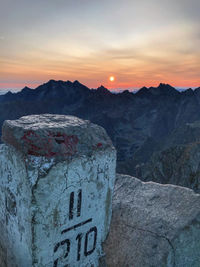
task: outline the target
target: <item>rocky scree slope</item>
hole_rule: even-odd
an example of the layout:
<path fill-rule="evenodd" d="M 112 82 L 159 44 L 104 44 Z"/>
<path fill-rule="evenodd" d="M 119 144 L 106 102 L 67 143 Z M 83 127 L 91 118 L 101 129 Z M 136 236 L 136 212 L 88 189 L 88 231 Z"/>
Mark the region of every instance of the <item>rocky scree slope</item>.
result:
<path fill-rule="evenodd" d="M 198 121 L 193 123 L 188 123 L 180 128 L 176 129 L 166 138 L 165 143 L 162 150 L 155 152 L 146 164 L 142 164 L 138 166 L 138 174 L 146 181 L 152 180 L 156 182 L 168 184 L 174 184 L 188 187 L 199 193 L 200 191 L 200 122 Z"/>

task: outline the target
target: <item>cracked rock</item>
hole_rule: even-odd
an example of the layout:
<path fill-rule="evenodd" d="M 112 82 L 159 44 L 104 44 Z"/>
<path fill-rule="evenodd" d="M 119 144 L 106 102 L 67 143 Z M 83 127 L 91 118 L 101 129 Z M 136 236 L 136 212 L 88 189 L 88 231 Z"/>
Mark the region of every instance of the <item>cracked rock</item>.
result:
<path fill-rule="evenodd" d="M 116 157 L 116 152 L 104 129 L 87 121 L 71 116 L 45 114 L 23 117 L 15 121 L 5 121 L 3 128 L 3 139 L 6 144 L 0 145 L 0 253 L 0 267 L 61 267 L 65 266 L 78 267 L 99 266 L 99 261 L 103 255 L 102 245 L 108 233 L 111 219 L 111 208 L 115 177 Z"/>
<path fill-rule="evenodd" d="M 116 181 L 115 190 L 113 200 L 113 214 L 110 233 L 104 245 L 106 256 L 107 267 L 164 267 L 200 267 L 200 195 L 195 193 L 191 190 L 183 187 L 171 185 L 162 185 L 157 183 L 149 182 L 145 183 L 133 177 L 119 174 Z"/>

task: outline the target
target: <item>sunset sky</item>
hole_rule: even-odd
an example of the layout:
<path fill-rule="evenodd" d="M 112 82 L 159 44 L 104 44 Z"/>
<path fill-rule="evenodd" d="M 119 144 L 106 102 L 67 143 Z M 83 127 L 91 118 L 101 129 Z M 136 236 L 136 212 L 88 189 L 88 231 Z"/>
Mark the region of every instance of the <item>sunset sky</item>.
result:
<path fill-rule="evenodd" d="M 108 88 L 136 88 L 144 86 L 154 86 L 162 82 L 178 87 L 200 87 L 200 0 L 33 0 L 0 0 L 0 90 L 23 88 L 26 85 L 34 88 L 38 85 L 51 79 L 60 80 L 77 80 L 91 88 L 96 88 L 102 84 Z M 115 76 L 114 82 L 109 80 L 109 76 Z"/>

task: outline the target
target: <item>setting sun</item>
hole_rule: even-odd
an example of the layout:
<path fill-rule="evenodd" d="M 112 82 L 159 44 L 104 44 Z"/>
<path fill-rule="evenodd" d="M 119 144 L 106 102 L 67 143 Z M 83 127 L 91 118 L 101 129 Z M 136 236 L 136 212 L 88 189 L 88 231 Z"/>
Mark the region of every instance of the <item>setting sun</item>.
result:
<path fill-rule="evenodd" d="M 114 76 L 110 76 L 109 79 L 112 83 L 115 79 L 115 77 Z"/>

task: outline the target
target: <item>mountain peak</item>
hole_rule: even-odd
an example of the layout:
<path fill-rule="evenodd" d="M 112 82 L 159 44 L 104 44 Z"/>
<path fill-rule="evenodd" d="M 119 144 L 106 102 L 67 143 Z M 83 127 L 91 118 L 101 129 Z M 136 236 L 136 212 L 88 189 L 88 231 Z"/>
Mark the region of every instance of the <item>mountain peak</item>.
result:
<path fill-rule="evenodd" d="M 168 84 L 162 83 L 160 83 L 158 87 L 150 87 L 149 90 L 153 95 L 161 95 L 174 96 L 180 94 L 175 88 Z"/>
<path fill-rule="evenodd" d="M 104 94 L 111 94 L 111 92 L 106 88 L 102 85 L 101 86 L 97 88 L 97 92 Z"/>
<path fill-rule="evenodd" d="M 120 94 L 126 97 L 129 96 L 127 97 L 134 96 L 134 94 L 127 89 L 125 90 Z"/>
<path fill-rule="evenodd" d="M 135 95 L 143 97 L 147 97 L 151 95 L 151 94 L 150 90 L 146 87 L 142 87 L 142 88 L 138 90 L 135 94 Z"/>
<path fill-rule="evenodd" d="M 5 95 L 9 96 L 14 94 L 10 91 L 8 91 Z"/>
<path fill-rule="evenodd" d="M 26 86 L 21 90 L 23 90 L 32 89 Z"/>
<path fill-rule="evenodd" d="M 58 82 L 56 80 L 52 79 L 51 79 L 45 84 L 52 84 Z"/>
<path fill-rule="evenodd" d="M 195 94 L 193 90 L 191 89 L 193 88 L 190 88 L 180 93 L 183 95 L 189 96 L 193 96 Z"/>
<path fill-rule="evenodd" d="M 26 86 L 20 91 L 26 92 L 32 90 L 32 89 Z"/>
<path fill-rule="evenodd" d="M 194 92 L 196 95 L 200 95 L 200 87 L 199 87 L 195 89 Z"/>
<path fill-rule="evenodd" d="M 168 84 L 162 83 L 160 83 L 158 87 L 159 88 L 166 89 L 170 89 L 177 90 L 175 88 Z"/>
<path fill-rule="evenodd" d="M 76 80 L 72 83 L 75 85 L 83 85 L 77 80 Z"/>

